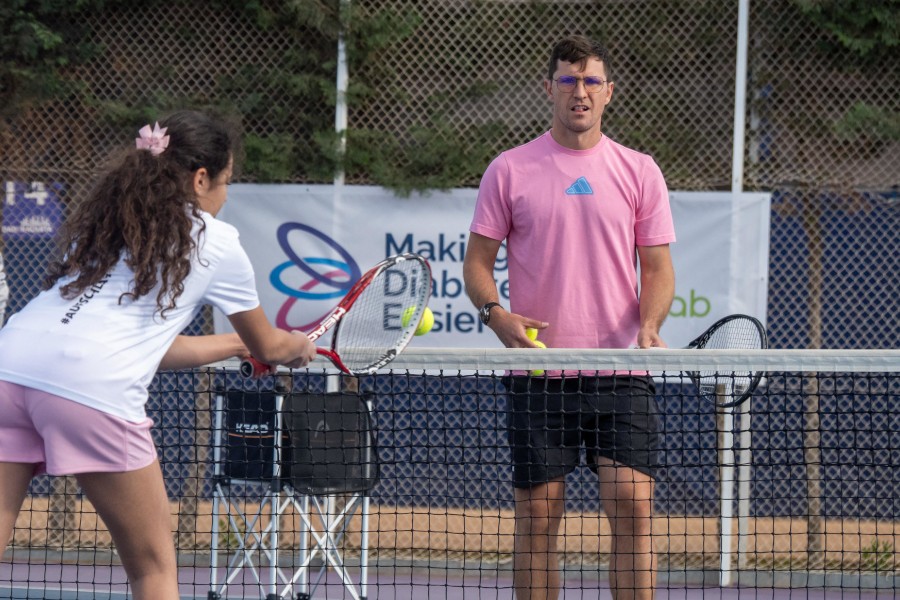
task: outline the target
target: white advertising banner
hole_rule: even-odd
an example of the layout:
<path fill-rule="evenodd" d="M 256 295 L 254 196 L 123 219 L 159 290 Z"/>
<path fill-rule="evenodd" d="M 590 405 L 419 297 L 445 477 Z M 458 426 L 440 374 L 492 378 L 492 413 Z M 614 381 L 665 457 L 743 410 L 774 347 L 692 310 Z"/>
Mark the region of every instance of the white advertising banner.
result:
<path fill-rule="evenodd" d="M 260 298 L 267 315 L 279 328 L 309 330 L 328 313 L 360 275 L 387 256 L 403 252 L 417 252 L 431 263 L 434 283 L 430 306 L 436 318 L 432 332 L 413 342 L 420 347 L 500 347 L 492 332 L 482 327 L 463 287 L 462 266 L 477 190 L 461 189 L 402 198 L 385 189 L 371 186 L 285 185 L 240 184 L 229 187 L 229 200 L 218 217 L 236 226 L 255 269 Z M 719 317 L 740 311 L 765 320 L 768 258 L 769 194 L 733 194 L 726 192 L 671 192 L 671 202 L 678 241 L 671 246 L 676 273 L 676 297 L 662 333 L 670 347 L 682 347 Z M 495 268 L 502 302 L 508 276 L 502 248 Z M 216 331 L 232 331 L 226 319 L 216 312 Z"/>

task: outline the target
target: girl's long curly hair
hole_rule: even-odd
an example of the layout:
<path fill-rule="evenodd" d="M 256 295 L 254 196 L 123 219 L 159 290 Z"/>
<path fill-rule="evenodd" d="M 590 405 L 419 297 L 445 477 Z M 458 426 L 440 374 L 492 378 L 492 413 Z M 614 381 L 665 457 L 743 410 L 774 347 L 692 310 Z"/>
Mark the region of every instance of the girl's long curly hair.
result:
<path fill-rule="evenodd" d="M 125 297 L 137 299 L 147 295 L 159 284 L 156 300 L 158 311 L 161 315 L 175 307 L 191 269 L 191 255 L 198 243 L 191 234 L 194 221 L 200 219 L 200 207 L 193 187 L 194 173 L 203 167 L 214 181 L 227 166 L 232 155 L 233 135 L 225 123 L 200 112 L 180 111 L 160 121 L 170 139 L 167 149 L 156 157 L 147 150 L 130 149 L 117 159 L 102 175 L 86 199 L 76 209 L 64 225 L 60 239 L 61 258 L 50 263 L 44 287 L 49 290 L 62 278 L 73 278 L 60 287 L 63 298 L 73 299 L 106 276 L 122 257 L 134 274 L 132 288 L 118 299 L 120 304 Z"/>

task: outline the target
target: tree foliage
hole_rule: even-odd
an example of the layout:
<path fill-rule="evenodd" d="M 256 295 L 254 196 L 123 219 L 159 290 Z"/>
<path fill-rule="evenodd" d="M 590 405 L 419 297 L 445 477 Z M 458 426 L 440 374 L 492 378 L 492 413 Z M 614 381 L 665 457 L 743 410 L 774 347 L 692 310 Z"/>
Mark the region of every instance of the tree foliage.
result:
<path fill-rule="evenodd" d="M 373 4 L 335 0 L 141 0 L 4 0 L 0 5 L 0 129 L 35 107 L 60 100 L 87 108 L 97 123 L 123 128 L 183 106 L 210 108 L 235 116 L 245 123 L 243 180 L 265 182 L 330 181 L 336 172 L 343 171 L 348 180 L 380 184 L 402 193 L 470 184 L 483 170 L 499 137 L 509 128 L 501 122 L 460 122 L 448 107 L 473 104 L 492 93 L 494 82 L 478 81 L 452 99 L 444 89 L 430 90 L 441 100 L 429 106 L 441 107 L 421 122 L 390 126 L 401 130 L 353 127 L 346 133 L 346 147 L 334 131 L 336 52 L 337 41 L 343 31 L 352 74 L 347 99 L 351 114 L 364 114 L 387 90 L 403 103 L 402 74 L 393 73 L 385 56 L 415 37 L 421 21 L 413 1 Z M 98 93 L 80 82 L 75 74 L 96 60 L 109 60 L 91 34 L 89 25 L 113 12 L 152 14 L 174 7 L 201 5 L 203 10 L 232 12 L 262 35 L 297 41 L 286 48 L 273 49 L 265 70 L 250 62 L 224 73 L 215 73 L 215 94 L 177 96 L 162 86 L 124 95 Z M 849 68 L 900 68 L 900 0 L 791 0 L 822 34 L 822 51 L 833 54 Z M 845 138 L 876 135 L 878 141 L 897 139 L 897 114 L 881 107 L 858 104 L 834 128 Z M 552 3 L 534 2 L 534 21 L 482 22 L 479 11 L 454 11 L 455 25 L 462 39 L 479 38 L 499 29 L 514 37 L 518 29 L 539 26 Z M 479 57 L 473 53 L 446 57 L 447 79 L 476 68 Z M 201 38 L 208 35 L 203 23 L 184 23 L 183 35 Z M 164 80 L 169 65 L 155 63 L 147 67 Z"/>
<path fill-rule="evenodd" d="M 866 66 L 882 64 L 885 60 L 894 61 L 895 67 L 900 68 L 900 0 L 794 0 L 801 10 L 819 27 L 829 34 L 824 46 L 826 52 L 849 55 L 851 64 Z"/>
<path fill-rule="evenodd" d="M 795 4 L 825 35 L 819 44 L 818 51 L 832 58 L 846 70 L 856 70 L 876 72 L 900 73 L 900 0 L 794 0 Z M 839 137 L 846 140 L 866 140 L 870 152 L 876 152 L 887 142 L 900 139 L 900 113 L 883 107 L 857 102 L 834 124 L 833 128 Z"/>
<path fill-rule="evenodd" d="M 243 177 L 244 181 L 330 181 L 340 169 L 351 179 L 389 186 L 403 193 L 430 188 L 454 187 L 478 173 L 484 167 L 484 146 L 473 152 L 473 145 L 488 138 L 497 126 L 454 128 L 444 119 L 435 116 L 435 127 L 414 126 L 404 133 L 358 129 L 345 132 L 350 142 L 347 153 L 334 131 L 336 52 L 338 36 L 343 32 L 353 77 L 346 97 L 350 110 L 364 110 L 374 93 L 393 77 L 381 56 L 413 33 L 420 20 L 411 4 L 390 6 L 363 15 L 357 3 L 334 0 L 212 0 L 204 3 L 204 10 L 229 11 L 250 23 L 261 35 L 298 41 L 286 49 L 273 51 L 264 70 L 251 62 L 226 74 L 217 74 L 217 91 L 214 97 L 172 95 L 165 86 L 149 87 L 141 94 L 97 94 L 73 75 L 94 60 L 106 60 L 104 49 L 91 39 L 89 23 L 119 9 L 124 14 L 148 14 L 175 6 L 197 4 L 197 0 L 5 0 L 0 9 L 2 60 L 0 64 L 0 119 L 10 120 L 46 103 L 61 100 L 88 108 L 99 124 L 122 129 L 180 107 L 204 108 L 235 116 L 245 124 Z M 179 34 L 198 39 L 209 34 L 197 23 L 184 23 Z M 166 64 L 147 65 L 160 80 L 177 75 Z"/>
<path fill-rule="evenodd" d="M 93 58 L 100 49 L 87 38 L 85 22 L 108 5 L 117 4 L 116 0 L 5 0 L 0 7 L 0 118 L 9 118 L 45 101 L 65 96 L 79 85 L 65 75 L 68 70 Z"/>

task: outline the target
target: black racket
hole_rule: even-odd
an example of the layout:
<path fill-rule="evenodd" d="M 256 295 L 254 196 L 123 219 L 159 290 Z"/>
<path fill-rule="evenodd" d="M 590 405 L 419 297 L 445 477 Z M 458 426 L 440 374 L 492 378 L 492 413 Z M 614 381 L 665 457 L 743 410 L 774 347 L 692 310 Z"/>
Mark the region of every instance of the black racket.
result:
<path fill-rule="evenodd" d="M 406 253 L 389 257 L 372 268 L 361 277 L 332 311 L 308 336 L 313 343 L 333 328 L 330 349 L 317 348 L 317 353 L 330 359 L 342 372 L 353 375 L 371 374 L 388 364 L 405 348 L 414 335 L 428 303 L 432 287 L 431 271 L 428 262 L 418 254 Z M 259 377 L 274 373 L 276 369 L 251 357 L 241 362 L 240 373 L 246 377 Z"/>
<path fill-rule="evenodd" d="M 748 315 L 736 314 L 721 318 L 687 346 L 687 349 L 705 349 L 758 350 L 767 348 L 768 344 L 766 331 L 759 320 Z M 695 371 L 686 373 L 699 390 L 701 397 L 723 408 L 733 407 L 739 405 L 752 395 L 762 378 L 763 372 L 748 371 L 718 372 L 714 371 Z"/>

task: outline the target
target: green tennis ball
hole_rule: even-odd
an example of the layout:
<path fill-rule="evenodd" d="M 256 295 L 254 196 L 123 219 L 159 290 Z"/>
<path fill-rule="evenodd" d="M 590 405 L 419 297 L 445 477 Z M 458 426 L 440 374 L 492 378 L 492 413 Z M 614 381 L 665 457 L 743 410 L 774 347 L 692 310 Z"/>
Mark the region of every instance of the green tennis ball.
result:
<path fill-rule="evenodd" d="M 531 371 L 532 376 L 540 376 L 544 375 L 544 370 L 540 369 L 536 369 Z M 542 342 L 538 340 L 534 339 L 534 343 L 537 347 L 542 348 L 546 348 L 546 345 Z M 536 330 L 532 330 L 535 332 L 535 336 L 536 334 Z"/>
<path fill-rule="evenodd" d="M 430 332 L 434 324 L 434 315 L 430 308 L 425 307 L 415 333 L 416 336 L 420 336 Z M 402 313 L 401 320 L 402 327 L 407 327 L 416 310 L 416 307 L 409 307 Z"/>
<path fill-rule="evenodd" d="M 531 341 L 535 341 L 537 339 L 538 331 L 536 328 L 532 328 L 528 327 L 530 328 L 526 328 L 526 335 Z"/>
<path fill-rule="evenodd" d="M 430 308 L 426 307 L 424 310 L 421 320 L 415 332 L 416 336 L 424 335 L 430 332 L 434 325 L 434 315 Z"/>

